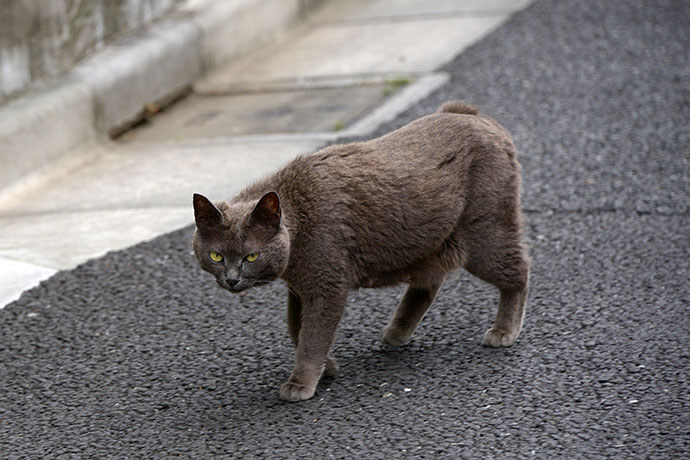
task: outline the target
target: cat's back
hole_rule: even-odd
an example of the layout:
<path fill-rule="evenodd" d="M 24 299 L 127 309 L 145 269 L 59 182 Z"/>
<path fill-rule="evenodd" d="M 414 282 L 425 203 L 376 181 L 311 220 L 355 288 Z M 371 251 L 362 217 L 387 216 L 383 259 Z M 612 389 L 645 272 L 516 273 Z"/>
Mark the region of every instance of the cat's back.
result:
<path fill-rule="evenodd" d="M 298 157 L 269 180 L 269 186 L 278 189 L 298 206 L 302 201 L 308 208 L 317 208 L 322 204 L 333 209 L 343 206 L 360 214 L 373 213 L 384 216 L 393 213 L 411 216 L 408 221 L 415 224 L 430 214 L 443 217 L 449 212 L 460 213 L 467 188 L 472 181 L 471 165 L 480 163 L 492 170 L 496 176 L 512 174 L 518 169 L 514 147 L 507 133 L 491 119 L 477 115 L 474 107 L 458 103 L 450 103 L 441 107 L 439 111 L 416 120 L 384 136 L 367 141 L 329 146 L 313 154 Z M 499 183 L 503 178 L 495 177 Z"/>
<path fill-rule="evenodd" d="M 500 152 L 514 156 L 514 147 L 507 132 L 493 120 L 479 115 L 475 107 L 456 102 L 444 104 L 437 112 L 418 119 L 388 134 L 368 142 L 376 153 L 383 157 L 383 161 L 392 161 L 396 164 L 407 164 L 415 168 L 434 169 L 440 172 L 454 170 L 453 163 L 457 166 L 477 155 L 494 155 Z"/>
<path fill-rule="evenodd" d="M 341 190 L 351 184 L 359 191 L 370 188 L 372 193 L 380 193 L 382 189 L 389 188 L 399 192 L 408 189 L 420 188 L 429 193 L 456 192 L 466 181 L 472 161 L 479 155 L 483 161 L 496 161 L 507 163 L 515 159 L 514 147 L 507 133 L 491 119 L 478 116 L 474 107 L 455 103 L 443 105 L 439 111 L 416 120 L 384 136 L 363 142 L 329 146 L 314 154 L 302 157 L 289 167 L 307 180 L 315 180 L 314 186 L 321 182 Z"/>

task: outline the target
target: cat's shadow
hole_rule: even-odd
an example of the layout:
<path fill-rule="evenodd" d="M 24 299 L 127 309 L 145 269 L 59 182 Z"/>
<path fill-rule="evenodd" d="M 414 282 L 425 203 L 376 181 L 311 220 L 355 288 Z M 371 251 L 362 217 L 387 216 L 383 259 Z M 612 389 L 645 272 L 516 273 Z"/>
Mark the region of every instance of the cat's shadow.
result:
<path fill-rule="evenodd" d="M 378 407 L 382 398 L 401 398 L 405 395 L 431 391 L 450 382 L 452 386 L 484 385 L 498 369 L 510 365 L 510 361 L 519 358 L 512 349 L 495 349 L 483 347 L 476 337 L 457 337 L 453 339 L 433 341 L 417 339 L 401 347 L 391 347 L 376 343 L 357 348 L 348 346 L 335 350 L 341 371 L 334 377 L 325 377 L 320 381 L 315 395 L 312 399 L 298 403 L 291 403 L 280 400 L 278 393 L 279 386 L 289 373 L 285 364 L 262 376 L 267 379 L 250 385 L 232 378 L 227 381 L 228 387 L 218 395 L 222 400 L 222 408 L 208 406 L 206 410 L 197 411 L 193 414 L 187 414 L 212 431 L 219 433 L 239 427 L 258 427 L 270 420 L 273 425 L 287 430 L 294 429 L 321 418 L 326 413 L 350 413 L 354 408 Z M 394 403 L 381 410 L 398 410 Z"/>
<path fill-rule="evenodd" d="M 414 340 L 400 347 L 394 347 L 378 343 L 351 355 L 346 351 L 339 356 L 338 360 L 341 366 L 341 371 L 335 378 L 357 378 L 369 379 L 374 375 L 383 377 L 388 376 L 392 379 L 406 375 L 413 375 L 420 372 L 431 371 L 440 364 L 451 372 L 461 372 L 464 364 L 462 357 L 462 350 L 475 344 L 471 344 L 469 340 L 465 341 L 451 341 L 428 343 Z"/>

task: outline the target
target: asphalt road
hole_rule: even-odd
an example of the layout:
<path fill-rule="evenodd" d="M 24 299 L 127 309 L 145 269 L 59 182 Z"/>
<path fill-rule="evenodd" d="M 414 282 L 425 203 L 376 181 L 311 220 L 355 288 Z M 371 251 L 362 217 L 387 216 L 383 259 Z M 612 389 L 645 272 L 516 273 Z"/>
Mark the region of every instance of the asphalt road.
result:
<path fill-rule="evenodd" d="M 531 291 L 523 334 L 514 348 L 497 350 L 480 347 L 481 337 L 495 315 L 497 292 L 462 272 L 450 277 L 411 343 L 399 350 L 383 349 L 377 339 L 403 289 L 365 290 L 352 294 L 335 350 L 342 370 L 337 378 L 321 384 L 314 399 L 300 404 L 281 403 L 276 390 L 292 369 L 292 352 L 284 321 L 285 287 L 277 284 L 235 296 L 220 290 L 197 266 L 190 251 L 191 229 L 185 229 L 55 275 L 0 312 L 0 458 L 309 458 L 655 458 L 687 458 L 690 452 L 690 147 L 690 3 L 685 1 L 562 1 L 538 1 L 446 66 L 454 78 L 447 86 L 404 114 L 383 132 L 435 109 L 443 100 L 461 98 L 477 104 L 514 134 L 524 171 L 524 200 L 533 265 Z"/>

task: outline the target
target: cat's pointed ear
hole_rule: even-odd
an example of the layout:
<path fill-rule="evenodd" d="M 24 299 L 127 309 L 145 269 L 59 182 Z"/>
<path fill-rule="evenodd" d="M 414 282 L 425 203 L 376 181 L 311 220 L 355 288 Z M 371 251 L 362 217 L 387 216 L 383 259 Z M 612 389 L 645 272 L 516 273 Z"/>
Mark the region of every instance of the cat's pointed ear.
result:
<path fill-rule="evenodd" d="M 193 194 L 193 202 L 196 226 L 201 232 L 208 232 L 220 225 L 222 221 L 222 213 L 212 202 L 202 195 L 198 194 Z"/>
<path fill-rule="evenodd" d="M 248 220 L 247 225 L 248 229 L 253 232 L 257 231 L 260 232 L 262 237 L 271 237 L 279 230 L 282 215 L 279 198 L 276 192 L 271 191 L 265 194 L 259 201 L 252 212 Z"/>

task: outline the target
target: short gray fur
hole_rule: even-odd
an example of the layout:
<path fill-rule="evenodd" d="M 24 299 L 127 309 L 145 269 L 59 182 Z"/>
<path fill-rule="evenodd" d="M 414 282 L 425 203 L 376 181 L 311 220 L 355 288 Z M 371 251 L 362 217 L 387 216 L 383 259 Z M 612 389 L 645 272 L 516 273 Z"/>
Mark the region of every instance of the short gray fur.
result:
<path fill-rule="evenodd" d="M 324 371 L 331 376 L 338 370 L 334 358 L 329 354 L 350 290 L 407 283 L 408 289 L 383 334 L 383 343 L 399 347 L 411 337 L 448 273 L 462 267 L 501 290 L 496 322 L 484 335 L 484 344 L 495 347 L 513 345 L 521 330 L 528 287 L 529 260 L 522 242 L 520 203 L 520 168 L 514 146 L 507 133 L 494 121 L 479 114 L 476 108 L 460 102 L 448 102 L 436 112 L 380 138 L 365 142 L 330 146 L 312 155 L 299 157 L 272 176 L 245 189 L 232 200 L 215 204 L 199 194 L 193 196 L 196 224 L 194 250 L 202 268 L 215 276 L 220 287 L 236 293 L 282 278 L 289 285 L 288 325 L 296 350 L 296 364 L 291 376 L 280 389 L 281 398 L 292 402 L 311 398 Z"/>

